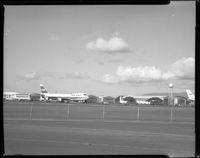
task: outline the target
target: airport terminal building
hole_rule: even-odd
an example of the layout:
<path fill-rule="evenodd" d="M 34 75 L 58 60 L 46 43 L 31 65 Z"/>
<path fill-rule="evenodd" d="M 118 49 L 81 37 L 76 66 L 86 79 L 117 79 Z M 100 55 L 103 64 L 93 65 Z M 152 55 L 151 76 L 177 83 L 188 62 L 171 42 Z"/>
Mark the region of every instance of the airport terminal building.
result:
<path fill-rule="evenodd" d="M 30 94 L 26 93 L 22 93 L 12 92 L 4 92 L 4 95 L 3 96 L 5 100 L 16 100 L 20 101 L 25 100 L 30 100 Z"/>
<path fill-rule="evenodd" d="M 3 97 L 5 100 L 12 100 L 16 99 L 16 95 L 19 93 L 15 92 L 4 92 Z"/>

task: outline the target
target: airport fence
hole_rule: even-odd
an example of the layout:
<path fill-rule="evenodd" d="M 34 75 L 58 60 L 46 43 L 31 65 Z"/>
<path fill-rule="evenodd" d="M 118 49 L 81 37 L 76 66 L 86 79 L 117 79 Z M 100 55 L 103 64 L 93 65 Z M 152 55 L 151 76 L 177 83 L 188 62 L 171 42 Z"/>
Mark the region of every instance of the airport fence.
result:
<path fill-rule="evenodd" d="M 102 105 L 98 105 L 76 104 L 69 104 L 53 103 L 29 102 L 7 102 L 4 106 L 4 118 L 18 118 L 31 119 L 29 120 L 36 119 L 61 119 L 70 120 L 74 119 L 85 120 L 103 120 L 103 121 L 107 120 L 116 121 L 120 120 L 127 121 L 140 121 L 144 120 L 153 121 L 175 121 L 190 122 L 194 122 L 195 112 L 195 108 L 165 107 L 153 107 L 131 106 L 124 106 Z"/>

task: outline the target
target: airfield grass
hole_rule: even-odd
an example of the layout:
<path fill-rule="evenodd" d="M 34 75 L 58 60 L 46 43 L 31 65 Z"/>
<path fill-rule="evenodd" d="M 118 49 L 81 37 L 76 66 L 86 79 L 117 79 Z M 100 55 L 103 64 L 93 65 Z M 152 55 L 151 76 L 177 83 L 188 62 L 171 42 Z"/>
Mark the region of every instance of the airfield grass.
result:
<path fill-rule="evenodd" d="M 159 121 L 171 121 L 190 122 L 194 122 L 194 118 L 195 109 L 191 107 L 190 108 L 170 107 L 152 107 L 136 106 L 110 105 L 88 104 L 75 104 L 59 103 L 55 102 L 51 103 L 39 102 L 4 102 L 4 117 L 31 119 L 83 119 L 106 120 L 117 120 L 132 121 L 136 120 Z"/>
<path fill-rule="evenodd" d="M 173 119 L 171 120 L 171 107 L 139 107 L 139 118 L 138 115 L 138 107 L 130 106 L 101 105 L 87 104 L 77 104 L 34 102 L 19 102 L 5 101 L 3 110 L 4 118 L 4 130 L 5 154 L 8 155 L 16 154 L 39 155 L 108 155 L 116 155 L 121 154 L 125 155 L 150 154 L 163 154 L 171 156 L 176 156 L 183 157 L 194 156 L 195 149 L 194 112 L 195 108 L 173 108 Z"/>

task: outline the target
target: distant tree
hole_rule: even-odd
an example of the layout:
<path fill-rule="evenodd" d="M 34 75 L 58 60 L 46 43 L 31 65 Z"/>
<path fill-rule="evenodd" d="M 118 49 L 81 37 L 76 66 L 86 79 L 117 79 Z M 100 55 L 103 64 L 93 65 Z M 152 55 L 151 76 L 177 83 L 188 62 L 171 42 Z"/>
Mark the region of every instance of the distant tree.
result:
<path fill-rule="evenodd" d="M 127 104 L 137 105 L 137 104 L 136 100 L 132 97 L 130 97 L 130 96 L 125 98 L 122 100 L 127 101 Z"/>
<path fill-rule="evenodd" d="M 97 103 L 97 97 L 93 95 L 89 95 L 89 98 L 84 102 L 89 103 Z"/>
<path fill-rule="evenodd" d="M 30 94 L 30 100 L 33 101 L 40 101 L 40 99 L 41 95 L 36 93 L 32 93 L 34 94 Z"/>
<path fill-rule="evenodd" d="M 115 103 L 114 102 L 114 98 L 110 96 L 106 96 L 105 98 L 104 96 L 104 102 L 111 104 Z"/>
<path fill-rule="evenodd" d="M 157 97 L 153 97 L 147 100 L 148 101 L 149 101 L 151 105 L 159 105 L 163 104 L 163 100 Z"/>

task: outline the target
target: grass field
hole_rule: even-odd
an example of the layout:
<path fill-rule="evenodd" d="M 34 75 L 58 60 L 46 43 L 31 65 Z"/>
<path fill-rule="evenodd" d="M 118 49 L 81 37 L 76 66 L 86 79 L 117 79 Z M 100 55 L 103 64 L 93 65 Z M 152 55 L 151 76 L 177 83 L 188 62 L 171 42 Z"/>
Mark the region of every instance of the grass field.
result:
<path fill-rule="evenodd" d="M 76 104 L 48 103 L 24 102 L 5 102 L 4 104 L 4 127 L 5 155 L 9 154 L 48 155 L 58 155 L 62 154 L 67 155 L 96 155 L 119 154 L 128 155 L 147 154 L 163 154 L 173 156 L 194 156 L 195 151 L 194 108 L 180 108 L 158 107 L 130 107 L 126 106 L 100 105 Z"/>

